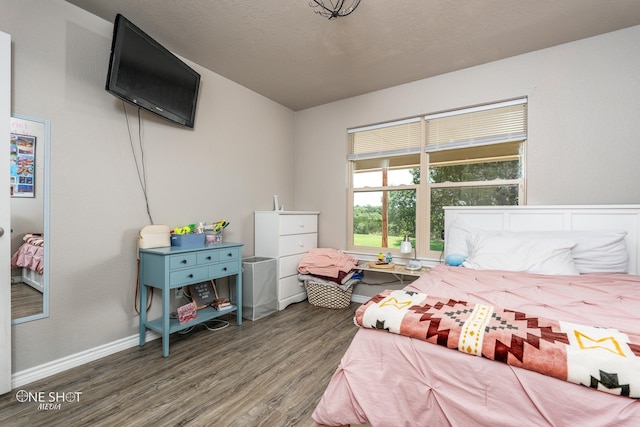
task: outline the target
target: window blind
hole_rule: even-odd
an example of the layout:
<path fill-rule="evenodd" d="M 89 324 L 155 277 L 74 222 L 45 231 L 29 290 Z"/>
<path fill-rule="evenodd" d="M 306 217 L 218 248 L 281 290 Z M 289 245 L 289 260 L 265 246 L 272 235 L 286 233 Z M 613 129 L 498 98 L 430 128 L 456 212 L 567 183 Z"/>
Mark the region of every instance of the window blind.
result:
<path fill-rule="evenodd" d="M 415 118 L 387 124 L 349 130 L 350 138 L 350 151 L 348 156 L 348 160 L 356 160 L 398 156 L 403 155 L 419 153 L 421 144 L 421 129 L 420 118 Z"/>
<path fill-rule="evenodd" d="M 370 170 L 382 169 L 383 168 L 392 169 L 412 167 L 420 167 L 420 157 L 419 152 L 415 154 L 384 158 L 372 158 L 356 160 L 353 165 L 353 170 L 359 172 Z"/>
<path fill-rule="evenodd" d="M 430 152 L 449 149 L 521 141 L 527 139 L 527 99 L 519 99 L 490 105 L 425 116 L 426 132 L 426 151 Z"/>
<path fill-rule="evenodd" d="M 464 164 L 516 160 L 520 158 L 522 154 L 522 145 L 519 141 L 495 145 L 488 145 L 476 146 L 454 150 L 443 150 L 431 152 L 429 156 L 429 166 L 434 167 L 448 165 Z"/>

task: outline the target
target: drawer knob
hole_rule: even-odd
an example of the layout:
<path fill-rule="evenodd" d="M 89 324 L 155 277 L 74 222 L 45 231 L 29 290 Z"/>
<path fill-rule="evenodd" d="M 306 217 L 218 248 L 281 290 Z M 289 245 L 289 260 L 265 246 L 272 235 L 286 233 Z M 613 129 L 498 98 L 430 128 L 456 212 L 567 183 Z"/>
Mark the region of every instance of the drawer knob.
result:
<path fill-rule="evenodd" d="M 232 257 L 233 255 L 233 253 L 228 253 L 227 255 L 228 257 Z"/>
<path fill-rule="evenodd" d="M 221 270 L 226 271 L 227 271 L 227 267 L 225 267 Z"/>
<path fill-rule="evenodd" d="M 306 226 L 302 223 L 300 223 L 299 226 L 300 228 L 304 228 Z"/>
<path fill-rule="evenodd" d="M 184 258 L 181 262 L 182 264 L 186 264 L 187 262 L 186 258 L 185 260 Z"/>
<path fill-rule="evenodd" d="M 194 277 L 193 274 L 189 274 L 188 277 L 189 278 L 193 278 Z"/>
<path fill-rule="evenodd" d="M 209 256 L 208 255 L 207 260 L 211 260 L 212 258 L 213 257 Z"/>

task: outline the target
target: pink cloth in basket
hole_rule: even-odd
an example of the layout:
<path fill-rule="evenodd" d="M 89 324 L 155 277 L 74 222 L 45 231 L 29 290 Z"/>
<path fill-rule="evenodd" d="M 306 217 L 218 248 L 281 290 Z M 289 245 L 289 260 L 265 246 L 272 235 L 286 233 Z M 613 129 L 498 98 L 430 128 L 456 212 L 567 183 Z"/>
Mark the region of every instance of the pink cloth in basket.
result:
<path fill-rule="evenodd" d="M 357 267 L 358 260 L 338 250 L 329 248 L 314 248 L 307 253 L 300 262 L 298 266 L 299 273 L 304 274 L 310 274 L 320 276 L 325 276 L 333 278 L 337 278 L 341 272 L 346 273 Z"/>

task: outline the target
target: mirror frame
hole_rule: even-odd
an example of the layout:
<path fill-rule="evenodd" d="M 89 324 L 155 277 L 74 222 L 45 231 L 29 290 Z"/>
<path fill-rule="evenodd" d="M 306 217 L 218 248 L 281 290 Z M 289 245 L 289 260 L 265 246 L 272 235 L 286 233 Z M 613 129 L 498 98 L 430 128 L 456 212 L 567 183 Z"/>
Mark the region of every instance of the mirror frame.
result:
<path fill-rule="evenodd" d="M 49 220 L 50 212 L 50 121 L 46 119 L 30 116 L 18 114 L 12 114 L 10 118 L 25 121 L 30 121 L 44 126 L 43 158 L 37 161 L 41 161 L 43 166 L 43 226 L 44 246 L 43 265 L 44 263 L 43 280 L 43 303 L 42 312 L 37 314 L 11 320 L 12 325 L 18 324 L 49 317 L 49 312 L 50 274 L 49 255 L 50 241 L 49 237 L 50 233 L 50 224 Z"/>

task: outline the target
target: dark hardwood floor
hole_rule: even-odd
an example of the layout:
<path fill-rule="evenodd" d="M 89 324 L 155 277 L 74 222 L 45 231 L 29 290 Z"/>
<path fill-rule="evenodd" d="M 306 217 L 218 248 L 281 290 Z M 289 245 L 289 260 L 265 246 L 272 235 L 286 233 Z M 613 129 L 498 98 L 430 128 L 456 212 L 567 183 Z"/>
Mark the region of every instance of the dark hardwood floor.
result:
<path fill-rule="evenodd" d="M 224 317 L 231 324 L 222 330 L 210 331 L 201 325 L 187 335 L 172 334 L 169 358 L 162 358 L 161 339 L 148 342 L 144 347 L 135 347 L 30 384 L 0 396 L 0 426 L 290 426 L 315 426 L 311 414 L 357 329 L 352 320 L 357 304 L 341 311 L 315 307 L 304 301 L 254 322 L 246 320 L 238 328 L 233 316 Z M 24 404 L 18 401 L 19 391 L 24 400 L 24 390 L 31 395 Z M 41 406 L 41 401 L 53 403 L 49 408 Z"/>
<path fill-rule="evenodd" d="M 43 309 L 43 294 L 23 282 L 11 283 L 11 301 L 12 319 L 16 319 L 42 313 Z"/>

